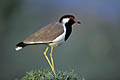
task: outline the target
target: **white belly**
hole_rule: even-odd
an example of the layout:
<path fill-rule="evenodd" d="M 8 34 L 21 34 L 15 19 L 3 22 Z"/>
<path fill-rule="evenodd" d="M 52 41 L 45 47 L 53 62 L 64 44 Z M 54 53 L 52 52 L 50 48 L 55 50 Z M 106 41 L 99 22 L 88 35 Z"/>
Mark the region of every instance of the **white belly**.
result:
<path fill-rule="evenodd" d="M 58 46 L 62 44 L 64 42 L 65 34 L 64 33 L 58 37 L 54 40 L 53 39 L 52 43 L 49 44 L 49 46 Z"/>
<path fill-rule="evenodd" d="M 64 41 L 66 32 L 66 29 L 64 25 L 63 24 L 64 28 L 64 33 L 52 41 L 54 43 L 50 43 L 49 46 L 57 46 L 61 45 Z"/>

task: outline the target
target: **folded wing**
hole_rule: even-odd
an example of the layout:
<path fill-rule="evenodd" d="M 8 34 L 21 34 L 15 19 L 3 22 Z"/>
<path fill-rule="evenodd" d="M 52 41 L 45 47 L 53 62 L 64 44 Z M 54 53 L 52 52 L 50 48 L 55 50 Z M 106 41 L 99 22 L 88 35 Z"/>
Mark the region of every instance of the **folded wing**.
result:
<path fill-rule="evenodd" d="M 64 32 L 64 30 L 63 25 L 59 23 L 54 23 L 56 24 L 50 24 L 42 28 L 38 31 L 33 34 L 29 37 L 23 41 L 24 43 L 29 44 L 44 43 L 50 43 Z"/>

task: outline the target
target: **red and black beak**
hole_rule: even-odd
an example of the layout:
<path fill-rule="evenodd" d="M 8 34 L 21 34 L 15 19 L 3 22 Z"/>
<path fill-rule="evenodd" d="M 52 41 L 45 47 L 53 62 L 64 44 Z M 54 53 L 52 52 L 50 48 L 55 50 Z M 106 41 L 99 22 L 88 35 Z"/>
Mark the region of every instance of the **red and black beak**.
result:
<path fill-rule="evenodd" d="M 77 20 L 76 20 L 72 17 L 69 18 L 71 19 L 76 23 L 81 24 L 81 22 Z"/>
<path fill-rule="evenodd" d="M 73 19 L 74 22 L 80 24 L 81 24 L 81 22 L 77 20 Z"/>

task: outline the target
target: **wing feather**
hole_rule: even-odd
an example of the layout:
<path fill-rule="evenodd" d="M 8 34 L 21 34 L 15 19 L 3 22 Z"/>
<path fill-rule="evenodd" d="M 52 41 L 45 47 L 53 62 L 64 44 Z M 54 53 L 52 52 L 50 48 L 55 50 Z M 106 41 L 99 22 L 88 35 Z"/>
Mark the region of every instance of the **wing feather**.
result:
<path fill-rule="evenodd" d="M 25 38 L 24 43 L 28 44 L 41 43 L 50 43 L 51 42 L 64 32 L 64 28 L 63 28 L 62 24 L 58 23 L 54 23 L 56 24 L 50 24 L 42 28 L 38 31 L 33 34 L 26 39 Z"/>

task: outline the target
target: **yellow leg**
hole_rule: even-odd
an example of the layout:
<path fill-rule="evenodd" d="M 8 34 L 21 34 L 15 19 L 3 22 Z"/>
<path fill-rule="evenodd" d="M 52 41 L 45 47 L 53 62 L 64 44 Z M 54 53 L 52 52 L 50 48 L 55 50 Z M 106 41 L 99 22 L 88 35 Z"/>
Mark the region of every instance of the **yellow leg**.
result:
<path fill-rule="evenodd" d="M 53 52 L 53 46 L 51 46 L 50 59 L 51 57 L 52 66 L 52 70 L 55 75 L 54 65 L 53 56 L 52 58 Z"/>
<path fill-rule="evenodd" d="M 44 52 L 44 55 L 51 68 L 52 68 L 51 62 L 49 60 L 48 56 L 46 54 L 49 48 L 48 46 Z"/>
<path fill-rule="evenodd" d="M 46 54 L 49 48 L 48 46 L 44 52 L 44 55 L 51 68 L 54 74 L 56 75 L 55 72 L 54 67 L 53 58 L 51 56 L 53 51 L 53 47 L 51 47 L 51 51 L 50 55 L 52 63 L 52 66 L 51 63 L 47 55 Z"/>

